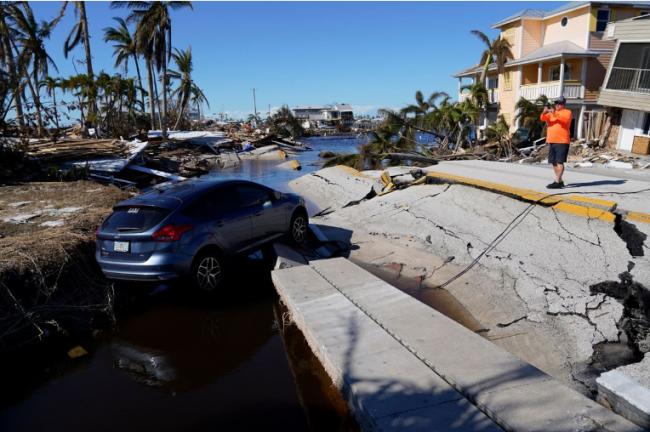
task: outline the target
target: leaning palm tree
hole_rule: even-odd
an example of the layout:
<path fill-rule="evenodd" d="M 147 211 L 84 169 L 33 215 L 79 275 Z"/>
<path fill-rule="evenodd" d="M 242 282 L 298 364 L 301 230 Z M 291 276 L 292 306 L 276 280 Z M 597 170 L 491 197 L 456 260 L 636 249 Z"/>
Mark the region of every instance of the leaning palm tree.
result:
<path fill-rule="evenodd" d="M 0 62 L 6 65 L 7 73 L 6 77 L 9 89 L 12 93 L 16 116 L 20 130 L 24 135 L 25 127 L 25 121 L 23 112 L 22 95 L 22 82 L 13 47 L 14 45 L 14 37 L 15 33 L 10 25 L 10 3 L 2 2 L 0 5 Z"/>
<path fill-rule="evenodd" d="M 117 27 L 110 27 L 104 28 L 104 41 L 113 43 L 114 50 L 113 55 L 115 58 L 115 67 L 123 67 L 125 75 L 128 75 L 128 69 L 129 59 L 132 58 L 135 64 L 138 80 L 138 86 L 142 88 L 142 81 L 138 58 L 138 52 L 135 39 L 132 36 L 125 20 L 118 17 L 112 18 L 118 23 Z M 144 92 L 142 92 L 142 104 L 144 104 Z"/>
<path fill-rule="evenodd" d="M 129 7 L 132 11 L 128 19 L 137 23 L 135 38 L 138 46 L 150 46 L 153 58 L 157 71 L 162 73 L 162 95 L 163 101 L 161 119 L 161 126 L 163 137 L 166 137 L 167 127 L 166 119 L 167 115 L 168 63 L 172 53 L 172 23 L 170 11 L 185 8 L 193 8 L 190 1 L 129 1 L 127 2 L 113 2 L 112 7 Z"/>
<path fill-rule="evenodd" d="M 52 28 L 52 24 L 45 21 L 37 22 L 30 6 L 26 1 L 21 3 L 15 3 L 10 6 L 10 15 L 16 32 L 15 41 L 16 45 L 21 48 L 18 62 L 20 75 L 24 76 L 33 98 L 39 135 L 42 136 L 46 133 L 42 113 L 43 108 L 40 99 L 39 84 L 49 73 L 49 65 L 58 71 L 54 62 L 45 49 L 45 40 L 50 38 Z"/>
<path fill-rule="evenodd" d="M 480 82 L 484 84 L 490 64 L 495 63 L 499 72 L 502 73 L 506 64 L 507 60 L 512 59 L 513 55 L 511 51 L 511 44 L 505 39 L 498 37 L 490 41 L 489 37 L 479 30 L 471 30 L 471 33 L 479 38 L 485 44 L 485 49 L 482 53 L 480 63 L 483 67 L 480 77 Z"/>
<path fill-rule="evenodd" d="M 84 1 L 73 1 L 75 14 L 79 18 L 72 28 L 64 44 L 64 55 L 66 59 L 70 51 L 81 43 L 84 47 L 86 60 L 87 76 L 91 78 L 91 82 L 94 77 L 90 41 L 89 28 Z M 88 112 L 92 122 L 94 117 L 97 110 L 94 85 L 91 84 L 89 105 Z M 62 14 L 69 2 L 65 1 L 62 8 Z"/>

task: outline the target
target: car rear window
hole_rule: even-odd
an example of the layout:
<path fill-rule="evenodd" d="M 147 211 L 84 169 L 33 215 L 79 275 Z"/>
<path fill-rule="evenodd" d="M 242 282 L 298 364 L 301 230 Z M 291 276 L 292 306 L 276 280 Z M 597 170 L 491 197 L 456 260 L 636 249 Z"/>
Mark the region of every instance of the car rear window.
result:
<path fill-rule="evenodd" d="M 102 226 L 103 230 L 114 232 L 135 232 L 146 231 L 159 223 L 169 214 L 170 210 L 154 207 L 135 207 L 124 207 L 116 208 L 111 216 L 106 220 Z"/>

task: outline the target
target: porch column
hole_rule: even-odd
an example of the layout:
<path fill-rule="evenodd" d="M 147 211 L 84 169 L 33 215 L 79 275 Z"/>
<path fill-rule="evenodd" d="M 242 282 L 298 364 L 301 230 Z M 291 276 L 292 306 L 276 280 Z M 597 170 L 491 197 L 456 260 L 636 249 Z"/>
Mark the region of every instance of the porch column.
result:
<path fill-rule="evenodd" d="M 538 65 L 537 82 L 538 84 L 542 82 L 542 73 L 543 67 L 542 62 L 539 62 Z"/>
<path fill-rule="evenodd" d="M 585 96 L 586 79 L 587 65 L 587 58 L 583 57 L 581 65 L 581 91 L 580 96 L 583 100 Z"/>
<path fill-rule="evenodd" d="M 584 138 L 584 131 L 583 133 L 584 125 L 584 120 L 585 112 L 586 108 L 584 104 L 582 104 L 580 109 L 579 116 L 577 124 L 577 138 L 580 140 Z"/>
<path fill-rule="evenodd" d="M 458 92 L 458 98 L 460 102 L 462 82 L 462 77 L 458 77 L 458 89 L 457 94 Z"/>
<path fill-rule="evenodd" d="M 560 57 L 560 96 L 563 96 L 564 94 L 564 56 Z"/>
<path fill-rule="evenodd" d="M 519 65 L 517 69 L 517 77 L 514 81 L 516 82 L 512 84 L 517 86 L 514 88 L 516 89 L 515 94 L 515 103 L 520 99 L 521 91 L 521 86 L 523 83 L 523 65 Z M 518 117 L 519 109 L 515 108 L 515 110 L 513 114 L 513 118 L 517 116 L 516 126 L 518 129 L 521 125 L 521 118 Z"/>

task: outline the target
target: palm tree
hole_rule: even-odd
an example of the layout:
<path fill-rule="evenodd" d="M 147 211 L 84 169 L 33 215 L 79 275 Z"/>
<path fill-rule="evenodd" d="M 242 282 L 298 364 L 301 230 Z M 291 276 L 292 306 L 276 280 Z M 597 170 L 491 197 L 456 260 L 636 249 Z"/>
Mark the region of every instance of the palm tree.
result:
<path fill-rule="evenodd" d="M 88 114 L 92 123 L 94 117 L 97 110 L 94 85 L 92 84 L 94 77 L 90 44 L 90 39 L 88 22 L 86 14 L 85 1 L 74 1 L 75 15 L 78 19 L 69 34 L 64 44 L 64 55 L 66 59 L 70 51 L 74 49 L 81 41 L 84 47 L 86 60 L 87 75 L 90 79 L 91 85 L 89 97 L 89 101 Z M 68 3 L 67 1 L 63 3 L 62 14 Z"/>
<path fill-rule="evenodd" d="M 186 8 L 193 9 L 190 1 L 130 1 L 126 2 L 113 2 L 111 6 L 118 7 L 128 6 L 132 11 L 128 19 L 137 22 L 135 37 L 139 47 L 149 46 L 153 55 L 154 63 L 158 72 L 162 72 L 162 93 L 163 102 L 161 118 L 161 124 L 162 134 L 166 139 L 167 129 L 166 119 L 167 115 L 168 62 L 172 53 L 172 25 L 170 9 L 175 10 Z"/>
<path fill-rule="evenodd" d="M 201 106 L 206 105 L 209 109 L 210 107 L 209 103 L 205 95 L 201 89 L 197 85 L 193 83 L 191 90 L 191 103 L 196 107 L 200 118 L 202 113 Z"/>
<path fill-rule="evenodd" d="M 489 98 L 488 92 L 484 85 L 480 82 L 470 84 L 461 87 L 461 91 L 467 90 L 469 95 L 469 99 L 478 107 L 485 108 L 488 104 Z"/>
<path fill-rule="evenodd" d="M 512 59 L 513 55 L 511 51 L 511 45 L 507 40 L 500 37 L 497 37 L 491 41 L 484 33 L 478 30 L 471 30 L 471 33 L 479 38 L 485 45 L 485 49 L 481 55 L 481 59 L 479 64 L 483 64 L 483 69 L 480 76 L 480 82 L 484 84 L 490 64 L 495 62 L 499 73 L 503 72 L 507 60 Z"/>
<path fill-rule="evenodd" d="M 25 124 L 22 101 L 22 90 L 21 79 L 14 55 L 13 44 L 13 39 L 14 33 L 8 22 L 10 18 L 10 3 L 1 2 L 0 5 L 0 61 L 7 65 L 7 79 L 9 87 L 13 95 L 13 101 L 15 106 L 16 116 L 22 134 L 25 132 Z"/>
<path fill-rule="evenodd" d="M 545 95 L 541 95 L 533 102 L 521 97 L 515 106 L 516 110 L 515 121 L 519 121 L 522 125 L 530 130 L 531 136 L 542 136 L 546 123 L 541 121 L 540 116 L 544 108 L 544 106 L 548 104 L 548 99 Z"/>
<path fill-rule="evenodd" d="M 124 19 L 117 17 L 112 18 L 118 23 L 117 27 L 110 27 L 104 28 L 104 42 L 113 42 L 114 50 L 113 54 L 115 58 L 115 67 L 123 66 L 125 75 L 128 75 L 128 68 L 129 58 L 132 57 L 135 64 L 138 80 L 138 86 L 142 89 L 142 81 L 138 58 L 138 52 L 135 39 L 132 36 Z M 141 94 L 142 98 L 142 103 L 144 106 L 144 90 Z"/>
<path fill-rule="evenodd" d="M 49 65 L 58 70 L 54 62 L 45 49 L 45 40 L 51 36 L 52 24 L 45 21 L 37 22 L 28 3 L 23 2 L 19 4 L 15 3 L 10 6 L 11 19 L 15 26 L 16 33 L 15 40 L 16 45 L 21 47 L 18 64 L 22 75 L 31 91 L 36 111 L 38 134 L 42 137 L 46 132 L 42 116 L 42 107 L 39 90 L 39 82 L 49 74 Z M 29 69 L 31 65 L 31 77 Z"/>
<path fill-rule="evenodd" d="M 61 78 L 55 78 L 48 76 L 39 83 L 39 87 L 45 87 L 46 90 L 49 97 L 52 98 L 54 117 L 54 122 L 57 129 L 61 128 L 60 127 L 59 122 L 59 117 L 57 105 L 56 93 L 56 89 L 61 87 Z"/>
<path fill-rule="evenodd" d="M 191 46 L 186 50 L 182 50 L 176 49 L 172 56 L 178 71 L 169 71 L 169 77 L 174 80 L 178 80 L 178 87 L 172 93 L 172 97 L 176 96 L 178 99 L 178 104 L 179 110 L 174 129 L 178 129 L 181 120 L 191 100 L 193 91 L 197 92 L 197 96 L 208 102 L 204 94 L 196 85 L 193 80 L 192 75 L 193 68 Z"/>

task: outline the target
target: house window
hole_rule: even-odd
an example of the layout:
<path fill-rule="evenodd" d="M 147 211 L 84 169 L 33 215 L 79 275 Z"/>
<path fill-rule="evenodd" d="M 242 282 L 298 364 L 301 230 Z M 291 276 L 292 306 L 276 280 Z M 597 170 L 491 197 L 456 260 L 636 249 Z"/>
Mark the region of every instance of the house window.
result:
<path fill-rule="evenodd" d="M 604 31 L 607 25 L 607 24 L 610 20 L 610 12 L 612 12 L 608 9 L 600 9 L 597 11 L 596 32 L 600 32 Z"/>
<path fill-rule="evenodd" d="M 563 17 L 561 20 L 561 25 L 562 27 L 566 27 L 568 23 L 568 17 Z"/>
<path fill-rule="evenodd" d="M 560 65 L 554 65 L 549 68 L 549 81 L 560 81 Z M 572 68 L 570 64 L 565 63 L 564 72 L 564 80 L 572 80 Z"/>
<path fill-rule="evenodd" d="M 508 91 L 512 90 L 512 73 L 511 71 L 507 71 L 503 73 L 504 83 L 504 90 Z"/>
<path fill-rule="evenodd" d="M 498 88 L 498 78 L 496 77 L 488 77 L 488 83 L 487 88 L 489 89 Z"/>

